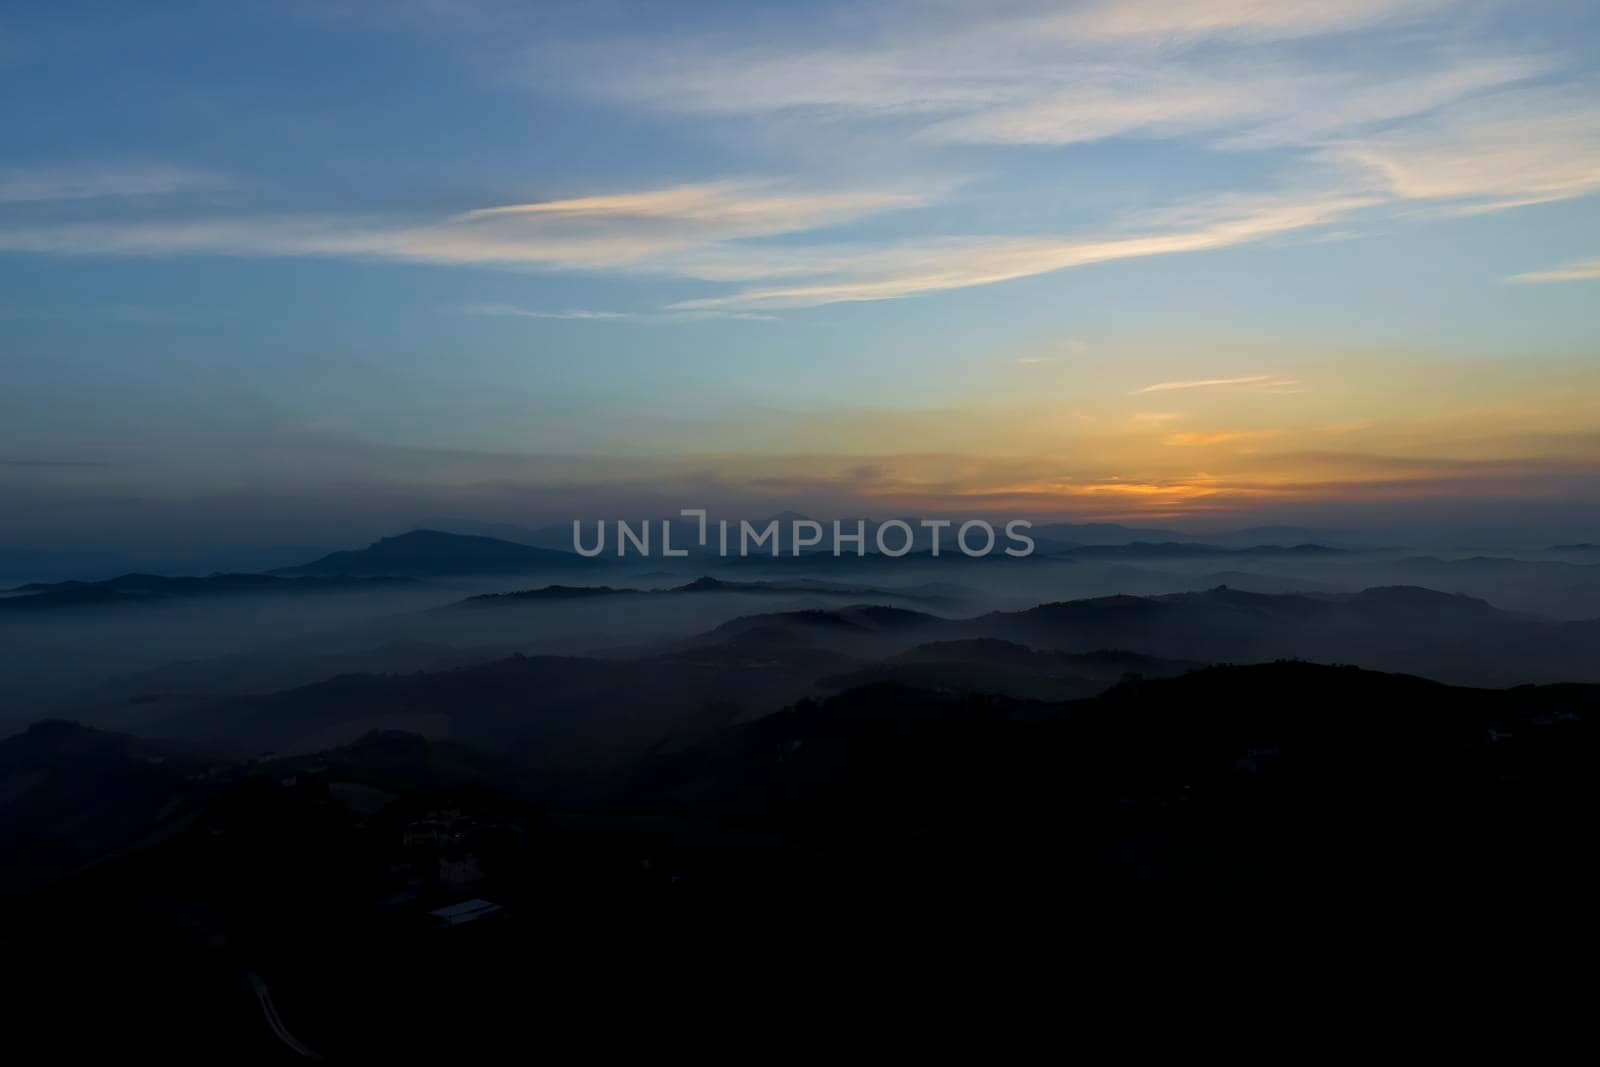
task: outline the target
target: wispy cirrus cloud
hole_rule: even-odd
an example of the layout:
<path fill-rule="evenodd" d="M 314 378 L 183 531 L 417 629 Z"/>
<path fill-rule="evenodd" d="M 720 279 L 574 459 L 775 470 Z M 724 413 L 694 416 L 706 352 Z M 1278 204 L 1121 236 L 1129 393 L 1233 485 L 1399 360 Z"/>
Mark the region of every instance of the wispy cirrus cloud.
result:
<path fill-rule="evenodd" d="M 0 226 L 0 249 L 40 253 L 110 255 L 214 254 L 370 258 L 436 263 L 587 269 L 660 269 L 667 257 L 724 242 L 801 232 L 925 203 L 930 194 L 866 188 L 837 191 L 784 192 L 777 183 L 721 181 L 620 194 L 488 207 L 434 220 L 328 215 L 108 219 L 44 224 Z"/>
<path fill-rule="evenodd" d="M 847 43 L 800 43 L 788 48 L 729 36 L 675 42 L 671 51 L 621 44 L 623 58 L 590 84 L 603 96 L 664 111 L 696 115 L 850 121 L 903 127 L 914 142 L 1059 145 L 1123 136 L 1158 137 L 1205 135 L 1236 145 L 1303 144 L 1335 132 L 1422 113 L 1480 91 L 1517 83 L 1550 69 L 1550 58 L 1483 47 L 1463 50 L 1434 24 L 1437 39 L 1422 34 L 1401 65 L 1371 61 L 1365 48 L 1310 55 L 1283 47 L 1282 42 L 1379 27 L 1390 22 L 1446 14 L 1462 0 L 1221 0 L 1209 3 L 1121 0 L 1070 7 L 1030 4 L 993 8 L 900 9 L 905 18 L 885 17 Z"/>
<path fill-rule="evenodd" d="M 1376 76 L 1361 71 L 1303 75 L 1260 86 L 1264 92 L 1279 92 L 1276 105 L 1259 111 L 1260 121 L 1243 124 L 1242 128 L 1221 138 L 1220 146 L 1232 149 L 1266 149 L 1297 146 L 1322 147 L 1330 138 L 1346 137 L 1399 120 L 1413 120 L 1492 91 L 1509 89 L 1553 70 L 1555 60 L 1545 55 L 1503 55 L 1461 56 L 1453 54 L 1433 68 Z"/>
<path fill-rule="evenodd" d="M 497 318 L 516 318 L 542 320 L 610 322 L 619 321 L 690 321 L 720 319 L 755 321 L 777 321 L 775 316 L 752 313 L 720 312 L 676 312 L 654 313 L 606 311 L 587 309 L 547 310 L 535 309 L 505 304 L 475 304 L 460 308 L 460 313 L 473 316 Z"/>
<path fill-rule="evenodd" d="M 1304 68 L 1278 61 L 1212 70 L 1169 61 L 1075 65 L 1069 75 L 1054 74 L 1016 93 L 1017 101 L 976 106 L 967 113 L 929 123 L 916 135 L 923 140 L 980 144 L 1063 145 L 1126 136 L 1145 138 L 1201 137 L 1229 149 L 1264 149 L 1287 146 L 1315 146 L 1328 137 L 1358 132 L 1389 121 L 1420 116 L 1483 91 L 1508 87 L 1548 71 L 1551 62 L 1542 56 L 1451 56 L 1415 72 Z"/>
<path fill-rule="evenodd" d="M 1128 134 L 1155 136 L 1211 129 L 1274 113 L 1284 86 L 1271 86 L 1272 78 L 1229 81 L 1153 70 L 1138 73 L 1121 68 L 1081 73 L 1055 87 L 1041 86 L 1017 102 L 976 108 L 967 114 L 931 122 L 917 136 L 928 141 L 977 144 L 1060 145 L 1092 141 Z"/>
<path fill-rule="evenodd" d="M 572 309 L 561 311 L 545 311 L 503 304 L 480 304 L 463 307 L 460 313 L 480 317 L 502 317 L 559 320 L 599 321 L 620 320 L 634 317 L 632 313 L 583 309 Z"/>
<path fill-rule="evenodd" d="M 469 225 L 491 220 L 653 224 L 708 227 L 711 236 L 722 238 L 762 236 L 812 229 L 890 210 L 926 205 L 932 193 L 870 189 L 835 191 L 784 191 L 773 182 L 718 181 L 631 192 L 497 206 L 465 212 L 449 220 L 454 225 Z"/>
<path fill-rule="evenodd" d="M 1295 389 L 1299 384 L 1298 380 L 1279 375 L 1252 375 L 1238 377 L 1180 380 L 1155 383 L 1133 391 L 1130 395 L 1138 395 L 1183 390 L 1201 390 L 1222 388 L 1277 392 Z"/>
<path fill-rule="evenodd" d="M 115 198 L 143 197 L 214 191 L 230 187 L 230 181 L 221 174 L 172 166 L 119 167 L 80 166 L 26 169 L 0 167 L 0 204 L 22 204 Z"/>
<path fill-rule="evenodd" d="M 970 236 L 869 244 L 751 244 L 747 239 L 813 229 L 919 202 L 903 194 L 871 191 L 786 196 L 747 195 L 741 187 L 716 183 L 616 196 L 469 211 L 435 223 L 412 224 L 326 216 L 73 223 L 0 229 L 0 250 L 113 256 L 191 254 L 336 257 L 580 271 L 611 270 L 729 283 L 784 279 L 783 285 L 757 285 L 729 294 L 679 301 L 664 310 L 676 314 L 729 314 L 885 299 L 983 285 L 1100 262 L 1226 247 L 1326 224 L 1370 204 L 1366 198 L 1288 196 L 1198 203 L 1129 220 L 1120 235 L 1040 237 Z"/>
<path fill-rule="evenodd" d="M 1467 212 L 1489 211 L 1576 198 L 1600 190 L 1600 105 L 1573 95 L 1529 91 L 1446 111 L 1419 125 L 1331 144 L 1327 157 L 1367 170 L 1387 193 L 1401 200 L 1445 202 Z"/>
<path fill-rule="evenodd" d="M 1374 24 L 1431 13 L 1453 5 L 1454 0 L 1209 0 L 1205 3 L 1190 3 L 1179 0 L 1098 0 L 1061 16 L 1058 24 L 1065 33 L 1088 38 L 1154 38 L 1161 40 L 1234 36 L 1258 39 L 1290 38 L 1369 27 Z"/>
<path fill-rule="evenodd" d="M 1522 273 L 1511 276 L 1506 280 L 1517 283 L 1556 283 L 1600 280 L 1600 259 L 1571 264 L 1568 266 L 1552 270 Z"/>
<path fill-rule="evenodd" d="M 1288 197 L 1197 204 L 1140 219 L 1151 227 L 1129 235 L 1092 237 L 975 237 L 913 242 L 871 249 L 834 248 L 815 254 L 809 266 L 791 257 L 784 264 L 785 274 L 812 273 L 817 277 L 785 285 L 754 287 L 727 295 L 689 300 L 673 305 L 677 309 L 738 308 L 770 309 L 818 306 L 829 303 L 891 299 L 923 293 L 985 285 L 1103 262 L 1231 247 L 1326 224 L 1369 205 L 1369 199 L 1338 196 L 1323 198 Z"/>
<path fill-rule="evenodd" d="M 176 255 L 305 256 L 529 270 L 649 275 L 725 287 L 654 312 L 523 309 L 526 318 L 729 317 L 847 302 L 887 300 L 988 285 L 1099 263 L 1235 247 L 1303 231 L 1309 236 L 1363 212 L 1363 225 L 1398 224 L 1418 206 L 1469 213 L 1582 196 L 1600 188 L 1600 112 L 1582 91 L 1515 88 L 1558 69 L 1549 56 L 1456 42 L 1444 18 L 1459 0 L 1225 0 L 1204 4 L 1138 0 L 1058 6 L 1023 3 L 979 12 L 965 6 L 889 8 L 853 35 L 741 38 L 738 30 L 698 40 L 605 42 L 571 53 L 598 73 L 581 90 L 654 113 L 773 123 L 798 115 L 812 124 L 791 148 L 801 155 L 849 127 L 888 147 L 852 177 L 824 179 L 801 164 L 785 179 L 723 178 L 478 206 L 443 216 L 304 213 L 274 216 L 96 212 L 91 218 L 0 217 L 0 250 L 63 255 Z M 1185 140 L 1207 151 L 1261 153 L 1242 194 L 1181 197 L 1134 215 L 1106 200 L 1071 226 L 992 232 L 959 211 L 963 186 L 939 160 L 981 146 L 1061 146 L 1120 137 Z M 107 171 L 0 181 L 14 204 L 200 190 L 204 182 L 185 173 Z M 1365 47 L 1311 48 L 1313 38 L 1383 29 L 1400 20 L 1416 35 L 1401 64 L 1371 59 Z M 1071 198 L 1069 190 L 1042 205 L 1052 219 Z"/>

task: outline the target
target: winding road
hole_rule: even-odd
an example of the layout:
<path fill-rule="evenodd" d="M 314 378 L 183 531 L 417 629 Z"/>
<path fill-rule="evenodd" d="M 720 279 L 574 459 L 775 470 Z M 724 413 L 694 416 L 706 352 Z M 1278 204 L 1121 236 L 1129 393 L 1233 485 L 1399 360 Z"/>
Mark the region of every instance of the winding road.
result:
<path fill-rule="evenodd" d="M 267 1022 L 276 1037 L 293 1051 L 299 1055 L 312 1060 L 322 1060 L 321 1056 L 294 1037 L 283 1024 L 274 1005 L 266 982 L 253 972 L 247 972 L 247 977 L 258 999 Z"/>

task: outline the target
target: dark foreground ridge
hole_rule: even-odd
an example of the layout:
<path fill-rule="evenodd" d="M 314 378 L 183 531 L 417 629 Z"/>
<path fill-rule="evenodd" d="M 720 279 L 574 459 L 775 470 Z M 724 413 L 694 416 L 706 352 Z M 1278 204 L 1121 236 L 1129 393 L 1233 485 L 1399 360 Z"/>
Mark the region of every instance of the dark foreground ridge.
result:
<path fill-rule="evenodd" d="M 1284 662 L 1123 681 L 1096 698 L 1056 703 L 871 684 L 754 721 L 666 737 L 582 804 L 552 804 L 536 767 L 485 747 L 385 731 L 313 756 L 273 759 L 219 757 L 50 721 L 0 744 L 0 852 L 23 935 L 49 964 L 29 967 L 33 995 L 106 1006 L 119 1040 L 236 1062 L 272 1045 L 257 982 L 270 990 L 272 1014 L 296 1040 L 334 1062 L 402 1062 L 455 1047 L 467 1018 L 475 1041 L 526 1034 L 526 1004 L 539 1004 L 544 1035 L 587 1030 L 619 1002 L 674 1014 L 724 996 L 793 996 L 809 966 L 872 943 L 876 981 L 909 982 L 916 964 L 897 944 L 929 946 L 931 928 L 945 963 L 969 937 L 1022 938 L 1031 952 L 1081 951 L 1098 934 L 1118 942 L 1172 924 L 1231 930 L 1281 929 L 1314 915 L 1319 928 L 1406 925 L 1418 914 L 1465 932 L 1496 916 L 1589 899 L 1597 687 L 1576 684 L 1479 691 L 1351 668 Z M 1001 663 L 1025 659 L 1028 650 L 988 645 L 952 651 Z M 170 1027 L 173 1004 L 184 1005 L 184 1026 Z"/>

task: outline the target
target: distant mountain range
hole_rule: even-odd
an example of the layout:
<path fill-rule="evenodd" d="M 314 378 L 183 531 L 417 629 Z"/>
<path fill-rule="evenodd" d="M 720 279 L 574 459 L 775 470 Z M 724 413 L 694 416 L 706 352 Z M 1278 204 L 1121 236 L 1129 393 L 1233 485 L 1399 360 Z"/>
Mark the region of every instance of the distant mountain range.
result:
<path fill-rule="evenodd" d="M 1503 685 L 1562 680 L 1600 681 L 1600 621 L 1558 622 L 1499 610 L 1482 600 L 1415 587 L 1379 587 L 1352 594 L 1317 593 L 1271 595 L 1219 587 L 1210 591 L 1146 597 L 1114 596 L 1040 605 L 1024 611 L 996 612 L 969 619 L 950 619 L 903 609 L 865 607 L 746 616 L 718 627 L 699 641 L 734 641 L 770 648 L 810 646 L 858 655 L 891 656 L 917 642 L 991 637 L 1040 650 L 1074 653 L 1112 648 L 1149 656 L 1200 662 L 1253 662 L 1284 658 L 1353 663 L 1376 669 L 1400 670 L 1464 684 Z"/>
<path fill-rule="evenodd" d="M 1375 565 L 1374 572 L 1391 575 L 1391 580 L 1453 592 L 1463 592 L 1482 597 L 1504 607 L 1570 618 L 1592 618 L 1600 601 L 1600 562 L 1589 560 L 1526 560 L 1503 557 L 1478 556 L 1449 560 L 1423 555 Z"/>
<path fill-rule="evenodd" d="M 211 552 L 197 552 L 196 556 L 185 558 L 159 553 L 136 553 L 130 550 L 98 552 L 81 552 L 0 548 L 0 583 L 10 580 L 34 583 L 51 583 L 69 580 L 98 581 L 133 573 L 167 576 L 201 576 L 219 573 L 257 573 L 294 563 L 326 549 L 288 546 L 272 546 L 245 550 L 227 549 Z"/>
<path fill-rule="evenodd" d="M 382 578 L 430 578 L 477 575 L 589 572 L 617 560 L 612 554 L 589 558 L 570 552 L 487 537 L 430 530 L 416 530 L 377 541 L 362 549 L 333 552 L 313 560 L 259 574 L 229 573 L 194 578 L 135 573 L 98 581 L 35 582 L 14 588 L 10 597 L 0 597 L 0 610 L 12 611 L 71 606 L 143 602 L 229 593 L 314 591 L 335 588 L 333 581 Z M 863 555 L 808 552 L 797 558 L 788 552 L 719 558 L 717 564 L 732 567 L 787 565 L 820 567 L 832 571 L 879 571 L 916 564 L 1036 564 L 1070 562 L 1216 558 L 1316 558 L 1336 556 L 1341 550 L 1315 544 L 1250 546 L 1238 548 L 1174 541 L 1135 541 L 1124 544 L 1062 546 L 1043 541 L 1034 555 L 1018 559 L 997 552 L 976 560 L 948 547 L 936 558 L 926 549 L 895 557 L 869 551 Z M 848 595 L 850 587 L 815 579 L 791 579 L 780 582 L 731 582 L 707 577 L 682 591 L 807 592 L 832 595 Z M 505 594 L 504 599 L 549 599 L 606 595 L 604 590 L 556 587 Z M 873 586 L 856 586 L 864 599 L 884 592 Z M 917 599 L 918 593 L 894 593 L 899 599 Z M 939 595 L 930 591 L 919 596 L 937 603 Z M 616 588 L 613 593 L 639 592 Z"/>
<path fill-rule="evenodd" d="M 169 577 L 147 574 L 126 574 L 116 578 L 91 582 L 30 583 L 8 591 L 11 595 L 0 597 L 0 614 L 18 614 L 73 607 L 135 605 L 197 598 L 262 594 L 297 594 L 342 591 L 362 591 L 405 584 L 409 579 L 397 577 L 284 577 L 261 574 L 219 574 L 206 577 Z"/>
<path fill-rule="evenodd" d="M 295 751 L 343 743 L 370 729 L 400 729 L 459 739 L 490 738 L 548 766 L 551 780 L 578 787 L 558 770 L 581 752 L 623 762 L 667 734 L 694 731 L 768 713 L 796 700 L 871 681 L 892 681 L 957 691 L 1052 699 L 1091 695 L 1127 674 L 1161 678 L 1207 662 L 1251 663 L 1293 658 L 1398 670 L 1455 683 L 1496 686 L 1563 681 L 1600 682 L 1600 622 L 1560 623 L 1500 611 L 1482 601 L 1406 586 L 1345 594 L 1263 595 L 1228 589 L 1153 597 L 1118 596 L 1065 602 L 962 619 L 880 604 L 759 613 L 736 618 L 689 639 L 615 656 L 519 656 L 428 673 L 353 674 L 260 696 L 151 700 L 147 712 L 166 735 L 217 746 Z"/>
<path fill-rule="evenodd" d="M 991 638 L 933 641 L 872 664 L 823 679 L 824 687 L 843 690 L 865 685 L 893 684 L 940 692 L 992 693 L 1020 699 L 1059 701 L 1095 696 L 1112 684 L 1132 677 L 1149 678 L 1176 676 L 1202 666 L 1195 663 L 1162 659 L 1124 651 L 1106 650 L 1074 654 L 1038 651 L 1023 645 Z"/>
<path fill-rule="evenodd" d="M 775 567 L 802 564 L 839 572 L 862 571 L 881 572 L 916 564 L 951 567 L 976 566 L 1030 567 L 1106 561 L 1273 558 L 1301 559 L 1341 557 L 1347 550 L 1317 544 L 1281 545 L 1257 545 L 1235 548 L 1209 544 L 1171 541 L 1097 545 L 1071 545 L 1037 540 L 1034 553 L 1014 558 L 999 550 L 977 557 L 967 556 L 950 544 L 943 544 L 937 557 L 928 549 L 915 550 L 895 557 L 871 550 L 858 554 L 849 550 L 836 556 L 830 551 L 809 551 L 796 558 L 786 551 L 776 555 L 753 552 L 746 556 L 733 555 L 715 560 L 720 566 L 748 568 Z"/>
<path fill-rule="evenodd" d="M 363 549 L 335 552 L 304 564 L 279 569 L 271 573 L 279 575 L 324 575 L 335 576 L 390 575 L 421 577 L 480 574 L 509 574 L 558 569 L 582 569 L 591 566 L 591 561 L 577 554 L 515 543 L 488 537 L 463 535 L 431 530 L 417 530 L 379 540 Z"/>
<path fill-rule="evenodd" d="M 536 527 L 436 517 L 409 532 L 382 539 L 362 549 L 333 552 L 307 560 L 311 550 L 284 546 L 216 552 L 183 561 L 117 549 L 99 552 L 0 547 L 0 577 L 37 582 L 98 581 L 129 573 L 194 577 L 209 573 L 267 573 L 287 575 L 406 575 L 415 577 L 530 572 L 579 565 L 570 522 Z M 1073 558 L 1179 558 L 1209 555 L 1305 555 L 1360 551 L 1403 543 L 1404 537 L 1374 532 L 1282 525 L 1260 526 L 1200 533 L 1164 527 L 1137 527 L 1114 523 L 1035 522 L 1030 531 L 1039 554 Z M 715 556 L 715 542 L 702 548 L 698 543 L 698 521 L 672 516 L 672 544 L 695 555 Z M 1576 554 L 1600 553 L 1600 543 L 1574 542 L 1551 545 L 1545 552 Z M 775 519 L 784 525 L 808 517 L 792 511 L 751 520 L 758 528 Z M 929 534 L 918 527 L 912 558 L 921 558 L 929 549 Z M 882 560 L 871 551 L 879 521 L 864 518 L 870 558 Z M 851 531 L 857 519 L 840 520 Z M 940 557 L 965 558 L 952 550 Z M 555 555 L 529 554 L 531 548 Z M 660 518 L 649 521 L 659 531 Z"/>
<path fill-rule="evenodd" d="M 707 576 L 681 585 L 651 590 L 625 587 L 552 585 L 534 589 L 475 595 L 460 603 L 471 606 L 489 606 L 538 601 L 586 599 L 617 596 L 659 596 L 724 593 L 762 595 L 792 594 L 863 599 L 880 598 L 952 605 L 962 601 L 958 588 L 938 583 L 930 583 L 906 589 L 896 589 L 848 584 L 817 579 L 797 579 L 782 581 L 729 581 Z"/>
<path fill-rule="evenodd" d="M 593 569 L 618 558 L 610 553 L 591 558 L 572 552 L 486 537 L 433 530 L 417 530 L 377 541 L 363 549 L 334 552 L 309 562 L 272 571 L 271 575 L 343 577 L 377 576 L 440 577 L 456 575 L 512 574 Z M 1336 555 L 1339 550 L 1319 545 L 1259 545 L 1237 548 L 1174 541 L 1154 542 L 1135 541 L 1119 545 L 1082 545 L 1060 548 L 1050 558 L 1088 560 L 1282 556 L 1303 557 Z M 896 565 L 935 560 L 927 549 L 894 558 L 874 552 L 835 556 L 830 552 L 807 552 L 796 558 L 789 552 L 728 557 L 721 562 L 731 565 L 789 561 L 842 569 Z M 992 562 L 1024 562 L 1047 558 L 1042 552 L 1018 560 L 998 552 L 983 558 Z M 948 545 L 936 560 L 951 562 L 974 561 Z"/>
<path fill-rule="evenodd" d="M 1065 550 L 1059 554 L 1069 558 L 1085 560 L 1112 559 L 1181 559 L 1215 557 L 1325 557 L 1343 554 L 1344 550 L 1319 544 L 1305 543 L 1292 545 L 1260 544 L 1235 548 L 1201 543 L 1181 542 L 1153 542 L 1137 541 L 1118 545 L 1086 545 Z"/>
<path fill-rule="evenodd" d="M 1273 525 L 1200 533 L 1167 527 L 1140 527 L 1104 522 L 1083 523 L 1036 521 L 1030 532 L 1035 538 L 1068 544 L 1123 544 L 1135 541 L 1200 541 L 1228 545 L 1278 543 L 1324 542 L 1343 545 L 1372 543 L 1374 537 L 1357 531 L 1286 525 Z M 423 528 L 494 537 L 537 546 L 569 550 L 573 547 L 571 522 L 532 527 L 458 519 L 430 519 L 417 525 Z M 792 510 L 749 519 L 757 527 L 775 519 L 785 524 L 798 520 L 819 521 L 830 531 L 832 519 L 819 519 Z M 698 520 L 672 516 L 665 518 L 674 523 L 674 544 L 680 544 L 680 533 L 698 529 Z M 838 520 L 851 531 L 859 518 L 871 532 L 875 530 L 881 521 L 860 516 Z M 725 517 L 736 527 L 739 517 L 710 515 L 711 523 Z M 653 526 L 662 521 L 660 517 L 650 520 Z M 906 517 L 907 521 L 916 526 L 915 517 Z"/>

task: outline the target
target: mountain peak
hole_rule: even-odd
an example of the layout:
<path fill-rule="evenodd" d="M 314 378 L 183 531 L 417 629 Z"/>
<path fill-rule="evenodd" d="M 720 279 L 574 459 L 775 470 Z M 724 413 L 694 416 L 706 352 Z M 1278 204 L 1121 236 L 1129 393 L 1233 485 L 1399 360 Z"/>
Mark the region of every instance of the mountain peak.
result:
<path fill-rule="evenodd" d="M 422 576 L 509 573 L 588 565 L 590 561 L 571 552 L 536 547 L 486 536 L 449 533 L 437 530 L 419 529 L 375 541 L 364 549 L 335 552 L 305 564 L 275 572 L 289 574 L 386 574 Z"/>

